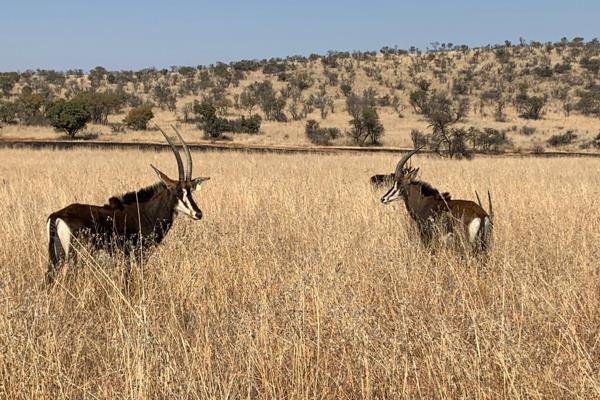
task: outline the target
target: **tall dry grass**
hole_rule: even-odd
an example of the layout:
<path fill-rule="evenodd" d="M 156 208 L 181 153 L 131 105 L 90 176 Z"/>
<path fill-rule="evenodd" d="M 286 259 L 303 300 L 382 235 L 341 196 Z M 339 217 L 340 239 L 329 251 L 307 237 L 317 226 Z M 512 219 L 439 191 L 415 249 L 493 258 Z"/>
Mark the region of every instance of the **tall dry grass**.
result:
<path fill-rule="evenodd" d="M 458 197 L 474 198 L 474 190 L 493 191 L 496 216 L 495 243 L 487 264 L 443 250 L 431 254 L 420 245 L 402 204 L 383 206 L 367 182 L 371 173 L 391 171 L 397 159 L 389 155 L 261 155 L 238 153 L 195 153 L 196 174 L 213 176 L 195 196 L 206 217 L 197 223 L 182 216 L 145 267 L 138 267 L 131 294 L 124 294 L 121 276 L 127 260 L 112 262 L 102 255 L 92 257 L 83 252 L 80 263 L 63 274 L 54 290 L 46 291 L 43 282 L 46 265 L 45 216 L 73 201 L 102 204 L 110 195 L 155 182 L 150 162 L 173 174 L 174 162 L 169 153 L 122 151 L 62 151 L 0 150 L 0 397 L 14 399 L 107 398 L 335 398 L 600 398 L 600 327 L 599 222 L 600 161 L 585 159 L 478 159 L 466 163 L 415 156 L 424 179 Z"/>

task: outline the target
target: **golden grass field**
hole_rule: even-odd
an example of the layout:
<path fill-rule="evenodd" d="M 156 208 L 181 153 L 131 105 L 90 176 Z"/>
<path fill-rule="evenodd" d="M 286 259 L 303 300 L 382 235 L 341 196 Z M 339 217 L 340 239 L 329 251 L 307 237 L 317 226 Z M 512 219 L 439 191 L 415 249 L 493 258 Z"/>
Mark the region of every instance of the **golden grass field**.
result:
<path fill-rule="evenodd" d="M 102 204 L 112 195 L 156 182 L 150 163 L 174 175 L 175 165 L 171 152 L 105 151 L 0 150 L 0 305 L 0 397 L 10 399 L 91 399 L 258 398 L 262 399 L 523 398 L 600 398 L 600 174 L 600 159 L 477 158 L 472 161 L 451 161 L 415 155 L 413 165 L 421 167 L 422 178 L 459 198 L 474 199 L 474 191 L 492 190 L 496 217 L 493 248 L 487 263 L 441 249 L 432 254 L 420 245 L 402 203 L 385 206 L 378 202 L 383 190 L 372 190 L 368 176 L 392 170 L 398 157 L 391 155 L 279 155 L 236 153 L 194 153 L 195 174 L 213 177 L 194 195 L 205 217 L 197 223 L 182 216 L 143 269 L 137 268 L 131 293 L 125 293 L 122 277 L 126 259 L 112 262 L 101 254 L 94 258 L 82 250 L 80 263 L 61 276 L 55 288 L 48 291 L 43 283 L 47 258 L 45 224 L 48 214 L 74 201 Z"/>

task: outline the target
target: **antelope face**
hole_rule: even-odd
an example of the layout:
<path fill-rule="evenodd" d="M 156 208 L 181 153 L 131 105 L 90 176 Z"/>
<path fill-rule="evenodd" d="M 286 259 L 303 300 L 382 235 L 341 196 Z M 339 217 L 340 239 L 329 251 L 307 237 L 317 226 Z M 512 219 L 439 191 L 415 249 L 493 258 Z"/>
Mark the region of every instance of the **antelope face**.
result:
<path fill-rule="evenodd" d="M 394 174 L 394 185 L 381 199 L 382 204 L 388 204 L 399 199 L 399 198 L 407 196 L 407 186 L 411 181 L 415 179 L 419 169 L 405 168 L 405 164 L 410 158 L 424 147 L 423 145 L 412 150 L 403 156 L 397 165 Z"/>
<path fill-rule="evenodd" d="M 403 194 L 405 190 L 401 179 L 396 179 L 393 186 L 381 197 L 381 202 L 386 205 L 399 199 L 402 198 Z"/>
<path fill-rule="evenodd" d="M 203 182 L 210 178 L 197 178 L 189 182 L 179 182 L 173 189 L 173 193 L 177 199 L 176 210 L 179 213 L 185 214 L 194 220 L 200 220 L 202 217 L 202 212 L 197 205 L 193 198 L 192 193 Z"/>
<path fill-rule="evenodd" d="M 192 174 L 192 158 L 190 150 L 188 146 L 183 139 L 177 129 L 173 125 L 172 127 L 183 147 L 186 158 L 186 168 L 184 169 L 183 163 L 178 150 L 167 134 L 161 128 L 157 126 L 169 144 L 176 158 L 178 169 L 178 180 L 171 179 L 155 167 L 151 165 L 156 172 L 160 180 L 165 184 L 167 188 L 175 197 L 177 201 L 175 205 L 175 211 L 185 214 L 194 220 L 200 220 L 203 214 L 196 204 L 192 196 L 192 192 L 203 182 L 209 179 L 208 177 L 191 178 Z"/>
<path fill-rule="evenodd" d="M 202 218 L 202 213 L 201 211 L 193 199 L 192 192 L 205 181 L 211 178 L 203 177 L 187 180 L 176 180 L 172 179 L 152 165 L 151 165 L 159 178 L 165 185 L 168 191 L 176 198 L 175 211 L 186 215 L 194 220 L 198 220 Z"/>

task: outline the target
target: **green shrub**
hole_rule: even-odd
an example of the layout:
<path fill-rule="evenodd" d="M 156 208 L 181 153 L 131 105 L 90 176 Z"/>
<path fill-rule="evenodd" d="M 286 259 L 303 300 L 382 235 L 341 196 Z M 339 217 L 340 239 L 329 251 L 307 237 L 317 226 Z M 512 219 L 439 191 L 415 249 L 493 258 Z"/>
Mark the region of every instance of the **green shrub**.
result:
<path fill-rule="evenodd" d="M 568 131 L 562 134 L 557 134 L 550 137 L 547 141 L 549 145 L 554 147 L 559 146 L 570 144 L 576 139 L 578 135 L 571 130 L 568 130 Z"/>
<path fill-rule="evenodd" d="M 128 127 L 137 130 L 146 130 L 148 122 L 154 117 L 152 110 L 152 105 L 146 104 L 131 109 L 123 121 Z"/>
<path fill-rule="evenodd" d="M 340 136 L 340 130 L 337 128 L 321 128 L 316 120 L 308 120 L 305 127 L 305 133 L 310 142 L 317 145 L 330 145 L 332 140 L 334 140 Z"/>
<path fill-rule="evenodd" d="M 14 103 L 6 101 L 0 101 L 0 122 L 9 124 L 16 123 L 17 109 L 16 105 Z"/>

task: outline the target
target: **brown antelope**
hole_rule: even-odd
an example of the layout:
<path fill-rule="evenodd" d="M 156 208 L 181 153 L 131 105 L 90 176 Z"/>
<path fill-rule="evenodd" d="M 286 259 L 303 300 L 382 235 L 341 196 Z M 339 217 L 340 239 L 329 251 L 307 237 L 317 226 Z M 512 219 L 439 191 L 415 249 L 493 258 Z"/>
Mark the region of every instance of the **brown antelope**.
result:
<path fill-rule="evenodd" d="M 430 244 L 436 233 L 441 235 L 441 239 L 448 239 L 455 233 L 472 246 L 474 250 L 484 252 L 488 249 L 491 243 L 493 215 L 491 195 L 488 190 L 489 214 L 482 208 L 477 192 L 476 194 L 479 204 L 466 200 L 453 200 L 448 192 L 441 193 L 427 183 L 416 179 L 419 169 L 409 168 L 404 168 L 407 161 L 422 148 L 422 146 L 407 153 L 398 163 L 394 175 L 394 184 L 381 199 L 382 203 L 387 204 L 402 198 L 409 214 L 416 223 L 423 243 Z"/>
<path fill-rule="evenodd" d="M 203 217 L 191 194 L 207 177 L 192 178 L 192 160 L 189 148 L 177 130 L 173 127 L 177 136 L 182 143 L 187 162 L 187 168 L 184 172 L 182 160 L 176 147 L 164 131 L 159 128 L 171 147 L 176 159 L 178 170 L 178 180 L 172 179 L 151 164 L 159 179 L 156 184 L 109 199 L 108 204 L 101 206 L 82 204 L 72 204 L 50 215 L 47 221 L 49 261 L 47 276 L 47 283 L 52 284 L 62 263 L 66 262 L 72 254 L 73 240 L 90 244 L 97 249 L 103 249 L 112 254 L 119 250 L 128 255 L 133 249 L 141 249 L 143 254 L 152 246 L 160 243 L 168 232 L 174 220 L 176 213 L 182 213 L 196 221 Z"/>

